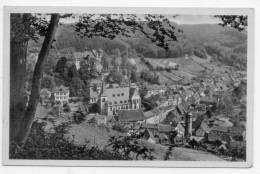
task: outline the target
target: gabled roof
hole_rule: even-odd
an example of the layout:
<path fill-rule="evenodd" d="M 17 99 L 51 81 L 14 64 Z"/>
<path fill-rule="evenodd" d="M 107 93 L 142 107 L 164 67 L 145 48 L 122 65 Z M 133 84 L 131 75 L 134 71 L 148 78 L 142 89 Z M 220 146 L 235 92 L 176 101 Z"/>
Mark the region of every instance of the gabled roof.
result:
<path fill-rule="evenodd" d="M 118 120 L 124 122 L 130 122 L 141 121 L 145 119 L 144 115 L 142 111 L 143 110 L 119 110 L 118 113 Z"/>
<path fill-rule="evenodd" d="M 171 130 L 171 125 L 163 124 L 158 124 L 158 131 L 161 132 L 170 132 Z"/>
<path fill-rule="evenodd" d="M 69 92 L 69 88 L 62 85 L 58 87 L 57 86 L 54 90 L 54 93 L 59 92 L 65 92 L 65 93 Z"/>

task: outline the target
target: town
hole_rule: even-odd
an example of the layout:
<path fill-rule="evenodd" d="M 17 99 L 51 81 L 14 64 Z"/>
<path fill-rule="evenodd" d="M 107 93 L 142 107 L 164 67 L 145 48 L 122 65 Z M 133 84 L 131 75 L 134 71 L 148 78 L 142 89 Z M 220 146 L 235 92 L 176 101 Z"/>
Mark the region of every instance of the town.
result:
<path fill-rule="evenodd" d="M 202 153 L 213 154 L 212 160 L 245 160 L 246 148 L 246 114 L 245 103 L 243 108 L 241 102 L 231 103 L 230 98 L 236 97 L 240 101 L 245 100 L 246 80 L 246 71 L 236 71 L 231 66 L 219 67 L 213 64 L 209 55 L 207 59 L 201 59 L 191 54 L 186 54 L 180 59 L 155 59 L 143 57 L 130 57 L 129 49 L 122 53 L 117 50 L 114 58 L 109 58 L 102 49 L 95 49 L 85 48 L 82 52 L 64 50 L 59 52 L 57 59 L 56 67 L 43 74 L 42 88 L 40 94 L 40 102 L 37 107 L 36 114 L 36 121 L 45 123 L 45 132 L 55 133 L 54 127 L 64 123 L 70 123 L 70 128 L 65 137 L 76 144 L 83 145 L 87 144 L 92 146 L 109 149 L 108 142 L 117 137 L 133 137 L 137 143 L 153 149 L 153 155 L 155 159 L 171 159 L 171 155 L 164 156 L 155 152 L 162 148 L 166 153 L 168 149 L 176 149 L 180 148 L 188 153 L 198 151 Z M 196 72 L 191 70 L 190 66 L 199 68 Z M 31 56 L 36 57 L 32 52 Z"/>

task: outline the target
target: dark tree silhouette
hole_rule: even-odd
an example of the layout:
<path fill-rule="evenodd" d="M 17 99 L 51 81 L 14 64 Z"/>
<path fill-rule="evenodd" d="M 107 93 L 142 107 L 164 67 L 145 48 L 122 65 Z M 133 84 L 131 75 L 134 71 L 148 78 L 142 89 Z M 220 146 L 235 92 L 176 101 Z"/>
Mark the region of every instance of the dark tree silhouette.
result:
<path fill-rule="evenodd" d="M 247 16 L 237 15 L 217 15 L 214 17 L 220 18 L 222 22 L 218 24 L 222 26 L 227 26 L 237 29 L 238 31 L 242 31 L 246 30 L 248 23 L 248 18 Z"/>

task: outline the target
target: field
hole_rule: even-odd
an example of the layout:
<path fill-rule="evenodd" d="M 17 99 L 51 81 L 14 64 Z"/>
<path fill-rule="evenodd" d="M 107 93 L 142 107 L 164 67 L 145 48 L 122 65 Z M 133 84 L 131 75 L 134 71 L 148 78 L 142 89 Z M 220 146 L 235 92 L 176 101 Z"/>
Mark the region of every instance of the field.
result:
<path fill-rule="evenodd" d="M 149 62 L 153 67 L 155 67 L 159 65 L 165 64 L 165 60 L 168 62 L 173 62 L 179 65 L 179 69 L 177 70 L 165 71 L 166 70 L 157 71 L 157 75 L 159 76 L 159 81 L 162 85 L 166 83 L 172 85 L 170 84 L 175 84 L 182 80 L 189 80 L 195 77 L 199 76 L 203 74 L 207 71 L 212 71 L 213 67 L 215 70 L 215 65 L 211 65 L 210 61 L 211 59 L 209 55 L 207 59 L 202 59 L 195 56 L 191 56 L 188 58 L 181 57 L 177 58 L 169 58 L 165 59 L 153 58 L 145 58 L 145 60 Z M 144 68 L 142 69 L 147 69 L 148 67 L 144 64 L 139 64 L 137 68 L 137 69 Z"/>

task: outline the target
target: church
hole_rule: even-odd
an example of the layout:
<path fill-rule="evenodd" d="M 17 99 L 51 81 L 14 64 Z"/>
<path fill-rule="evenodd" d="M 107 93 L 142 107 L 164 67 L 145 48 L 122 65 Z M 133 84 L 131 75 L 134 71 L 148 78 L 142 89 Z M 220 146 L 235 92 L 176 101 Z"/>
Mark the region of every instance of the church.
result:
<path fill-rule="evenodd" d="M 99 107 L 100 114 L 105 115 L 116 115 L 119 110 L 136 110 L 141 109 L 141 98 L 139 94 L 139 90 L 137 85 L 133 83 L 123 84 L 125 85 L 111 84 L 104 84 L 104 81 L 101 85 L 99 81 L 95 80 L 90 87 L 90 103 L 96 103 L 100 106 Z M 96 82 L 99 84 L 94 84 Z M 95 91 L 97 92 L 92 92 Z"/>

